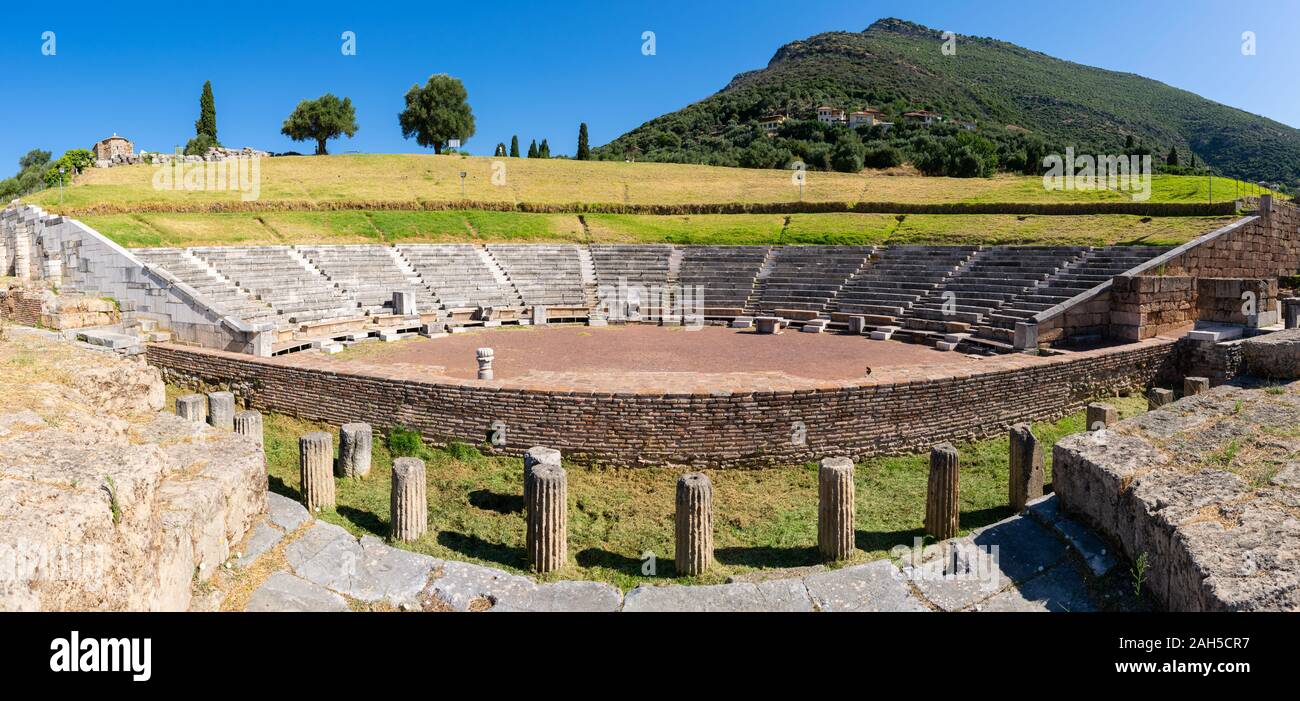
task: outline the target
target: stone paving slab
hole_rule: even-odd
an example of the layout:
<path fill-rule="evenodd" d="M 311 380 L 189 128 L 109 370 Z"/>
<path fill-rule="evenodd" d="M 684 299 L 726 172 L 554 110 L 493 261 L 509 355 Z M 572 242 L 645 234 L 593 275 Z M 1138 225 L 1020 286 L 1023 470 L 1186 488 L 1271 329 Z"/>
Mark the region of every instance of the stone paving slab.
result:
<path fill-rule="evenodd" d="M 428 593 L 435 599 L 454 611 L 486 610 L 500 601 L 523 601 L 535 584 L 531 579 L 492 568 L 474 564 L 454 561 L 443 561 L 428 589 Z"/>
<path fill-rule="evenodd" d="M 996 611 L 1095 611 L 1083 574 L 1068 560 L 1058 527 L 1064 521 L 1052 496 L 1032 503 L 1025 515 L 1009 518 L 958 539 L 927 548 L 924 561 L 899 568 L 886 559 L 832 570 L 823 565 L 746 574 L 720 585 L 642 585 L 624 595 L 617 587 L 602 582 L 578 581 L 536 582 L 532 578 L 477 564 L 443 560 L 396 548 L 371 535 L 358 539 L 340 526 L 316 521 L 296 502 L 271 494 L 267 521 L 256 525 L 235 565 L 248 567 L 285 537 L 278 524 L 292 530 L 304 523 L 310 524 L 283 550 L 290 570 L 274 573 L 250 598 L 247 610 L 347 610 L 347 597 L 364 603 L 385 602 L 399 608 L 461 611 L 532 612 L 748 612 L 771 611 L 810 612 L 969 610 Z M 1081 542 L 1091 534 L 1083 528 L 1074 540 Z M 989 558 L 996 547 L 996 564 Z"/>
<path fill-rule="evenodd" d="M 267 495 L 268 518 L 274 525 L 287 532 L 291 532 L 309 519 L 310 515 L 304 506 L 298 502 L 281 495 L 269 491 Z"/>
<path fill-rule="evenodd" d="M 562 581 L 553 583 L 537 584 L 530 589 L 510 588 L 490 611 L 565 612 L 615 612 L 621 609 L 624 597 L 620 589 L 606 583 L 586 581 Z"/>
<path fill-rule="evenodd" d="M 244 544 L 242 552 L 234 559 L 233 566 L 240 569 L 246 569 L 252 566 L 260 557 L 274 548 L 284 537 L 284 532 L 264 521 L 255 525 Z"/>
<path fill-rule="evenodd" d="M 1089 612 L 1098 610 L 1092 601 L 1082 575 L 1068 562 L 1064 562 L 1038 577 L 1032 579 L 1018 587 L 1012 587 L 976 605 L 969 610 L 988 612 Z"/>
<path fill-rule="evenodd" d="M 269 576 L 250 598 L 244 611 L 253 612 L 345 612 L 350 610 L 344 598 L 324 588 L 280 570 Z"/>
<path fill-rule="evenodd" d="M 888 560 L 880 560 L 871 563 L 843 568 L 809 576 L 802 580 L 817 610 L 825 612 L 864 612 L 927 611 L 927 607 L 913 594 L 900 570 Z"/>
<path fill-rule="evenodd" d="M 623 608 L 624 612 L 763 612 L 767 611 L 810 612 L 814 610 L 808 591 L 799 580 L 774 580 L 760 583 L 741 583 L 695 586 L 678 585 L 658 586 L 640 585 L 626 595 Z"/>

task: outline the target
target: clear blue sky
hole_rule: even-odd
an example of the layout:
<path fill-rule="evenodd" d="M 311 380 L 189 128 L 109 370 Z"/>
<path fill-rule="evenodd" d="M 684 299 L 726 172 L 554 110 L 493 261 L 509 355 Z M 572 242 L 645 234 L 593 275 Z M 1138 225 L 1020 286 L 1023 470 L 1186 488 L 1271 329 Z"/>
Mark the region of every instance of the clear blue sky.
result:
<path fill-rule="evenodd" d="M 407 88 L 434 73 L 448 73 L 464 80 L 477 121 L 477 134 L 466 146 L 475 154 L 490 154 L 497 141 L 549 138 L 553 153 L 573 153 L 579 121 L 589 122 L 592 145 L 602 144 L 649 119 L 712 94 L 739 72 L 763 67 L 781 44 L 827 30 L 860 31 L 878 18 L 894 16 L 962 34 L 996 37 L 1068 60 L 1150 77 L 1300 128 L 1300 43 L 1291 35 L 1300 24 L 1300 2 L 1288 1 L 1241 3 L 1200 0 L 1078 3 L 969 0 L 810 2 L 755 0 L 724 5 L 705 2 L 535 2 L 303 3 L 299 9 L 277 2 L 177 3 L 118 6 L 72 1 L 10 4 L 0 25 L 0 178 L 13 173 L 18 156 L 35 146 L 61 153 L 118 132 L 148 150 L 170 149 L 192 137 L 202 82 L 214 82 L 220 139 L 225 145 L 311 152 L 311 144 L 295 144 L 279 134 L 280 124 L 298 101 L 328 92 L 353 98 L 360 127 L 357 137 L 330 142 L 331 152 L 421 152 L 414 141 L 403 140 L 396 120 Z M 357 34 L 357 56 L 342 56 L 340 35 L 347 29 Z M 657 56 L 641 55 L 641 34 L 648 29 L 657 33 Z M 1258 55 L 1242 56 L 1241 33 L 1256 33 Z M 43 56 L 41 35 L 48 30 L 56 33 L 56 56 Z"/>

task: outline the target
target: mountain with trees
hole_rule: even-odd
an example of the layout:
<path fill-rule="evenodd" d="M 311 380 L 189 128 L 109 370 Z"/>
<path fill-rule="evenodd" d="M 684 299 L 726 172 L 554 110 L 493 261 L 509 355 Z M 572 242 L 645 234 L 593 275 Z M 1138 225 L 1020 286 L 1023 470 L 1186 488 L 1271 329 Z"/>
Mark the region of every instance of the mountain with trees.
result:
<path fill-rule="evenodd" d="M 898 19 L 882 19 L 861 32 L 828 32 L 780 47 L 766 68 L 740 74 L 715 95 L 650 121 L 593 151 L 593 157 L 756 167 L 786 167 L 799 160 L 811 169 L 851 170 L 859 162 L 879 168 L 903 159 L 929 174 L 984 175 L 996 171 L 1039 172 L 1042 156 L 1073 146 L 1077 154 L 1151 154 L 1158 167 L 1186 169 L 1163 155 L 1177 151 L 1179 163 L 1198 163 L 1222 175 L 1281 183 L 1293 188 L 1300 184 L 1300 130 L 1144 77 L 1077 64 L 995 39 L 956 35 L 953 51 L 945 52 L 942 32 Z M 881 110 L 892 127 L 826 125 L 817 121 L 816 108 L 825 105 L 850 113 L 867 108 Z M 932 110 L 945 118 L 936 125 L 913 125 L 902 115 L 916 110 Z M 764 132 L 759 120 L 776 115 L 786 118 L 776 130 Z"/>

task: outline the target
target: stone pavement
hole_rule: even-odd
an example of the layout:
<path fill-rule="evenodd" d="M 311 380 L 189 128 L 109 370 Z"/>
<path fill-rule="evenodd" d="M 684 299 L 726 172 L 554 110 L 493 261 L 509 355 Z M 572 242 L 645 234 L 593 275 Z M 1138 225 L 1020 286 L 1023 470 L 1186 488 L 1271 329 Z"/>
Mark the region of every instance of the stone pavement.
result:
<path fill-rule="evenodd" d="M 232 566 L 247 569 L 293 534 L 282 550 L 285 568 L 272 572 L 250 596 L 246 611 L 341 611 L 382 608 L 412 611 L 740 611 L 845 612 L 902 611 L 1092 611 L 1102 606 L 1088 582 L 1114 568 L 1116 561 L 1096 536 L 1057 513 L 1054 496 L 1035 501 L 1026 513 L 982 528 L 966 536 L 913 553 L 899 552 L 901 567 L 886 559 L 835 569 L 816 567 L 793 571 L 800 575 L 699 586 L 639 586 L 624 595 L 617 587 L 600 582 L 570 581 L 539 583 L 531 578 L 480 565 L 440 559 L 397 549 L 372 536 L 354 537 L 341 527 L 313 520 L 301 505 L 282 496 L 269 493 L 267 519 L 253 530 Z"/>

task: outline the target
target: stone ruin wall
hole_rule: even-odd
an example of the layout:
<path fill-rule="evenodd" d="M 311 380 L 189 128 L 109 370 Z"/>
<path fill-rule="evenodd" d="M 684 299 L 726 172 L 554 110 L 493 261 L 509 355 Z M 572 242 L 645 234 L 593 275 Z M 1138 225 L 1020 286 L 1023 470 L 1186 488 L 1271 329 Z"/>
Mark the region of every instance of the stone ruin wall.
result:
<path fill-rule="evenodd" d="M 505 422 L 508 443 L 499 452 L 517 455 L 537 444 L 556 448 L 575 460 L 614 465 L 688 464 L 701 466 L 736 467 L 789 464 L 836 456 L 859 458 L 924 450 L 938 441 L 976 439 L 1003 433 L 1009 425 L 1023 421 L 1053 420 L 1081 409 L 1088 400 L 1113 392 L 1141 391 L 1170 369 L 1176 342 L 1159 339 L 1115 348 L 1052 357 L 1009 355 L 984 359 L 983 368 L 968 375 L 801 391 L 699 394 L 634 394 L 504 388 L 488 383 L 443 384 L 406 379 L 395 368 L 390 376 L 328 372 L 294 365 L 291 359 L 263 359 L 165 344 L 148 345 L 147 362 L 162 368 L 168 381 L 198 389 L 229 388 L 253 408 L 334 424 L 363 421 L 385 430 L 395 426 L 414 428 L 432 441 L 486 442 L 495 422 Z M 806 443 L 797 446 L 791 439 L 795 421 L 806 425 Z"/>
<path fill-rule="evenodd" d="M 1266 198 L 1260 202 L 1258 214 L 1196 240 L 1157 259 L 1132 276 L 1144 279 L 1136 281 L 1125 275 L 1115 277 L 1110 287 L 1050 318 L 1038 321 L 1037 343 L 1048 344 L 1082 336 L 1101 336 L 1122 340 L 1138 340 L 1166 330 L 1201 319 L 1229 323 L 1249 323 L 1240 312 L 1242 300 L 1238 294 L 1233 304 L 1230 286 L 1237 284 L 1240 291 L 1253 290 L 1259 298 L 1257 308 L 1267 314 L 1276 310 L 1277 277 L 1300 273 L 1300 210 L 1295 205 Z M 1204 278 L 1221 279 L 1220 286 L 1210 291 L 1198 283 L 1186 282 Z M 1151 283 L 1145 279 L 1171 279 L 1166 283 Z M 1148 298 L 1147 310 L 1142 309 L 1144 298 Z M 1259 323 L 1274 323 L 1263 317 Z M 1206 300 L 1197 299 L 1208 292 Z"/>
<path fill-rule="evenodd" d="M 166 395 L 159 371 L 140 362 L 76 348 L 32 334 L 20 334 L 0 342 L 0 354 L 23 353 L 39 359 L 32 370 L 40 383 L 0 388 L 0 524 L 0 611 L 96 610 L 185 611 L 195 604 L 196 585 L 208 581 L 230 556 L 266 505 L 267 477 L 262 449 L 253 439 L 163 412 Z"/>
<path fill-rule="evenodd" d="M 1251 279 L 1178 276 L 1118 276 L 1113 281 L 1110 297 L 1110 337 L 1126 340 L 1141 340 L 1184 328 L 1198 321 L 1206 321 L 1255 327 L 1275 324 L 1279 319 L 1278 283 L 1276 279 L 1255 278 Z M 1247 298 L 1258 312 L 1247 315 Z"/>
<path fill-rule="evenodd" d="M 40 208 L 16 202 L 0 212 L 0 276 L 12 276 L 21 281 L 33 281 L 92 299 L 111 298 L 119 310 L 136 318 L 154 320 L 177 340 L 215 348 L 251 353 L 260 348 L 257 329 L 224 317 L 206 304 L 196 292 L 161 272 L 147 267 L 128 251 L 79 221 L 48 213 Z"/>

